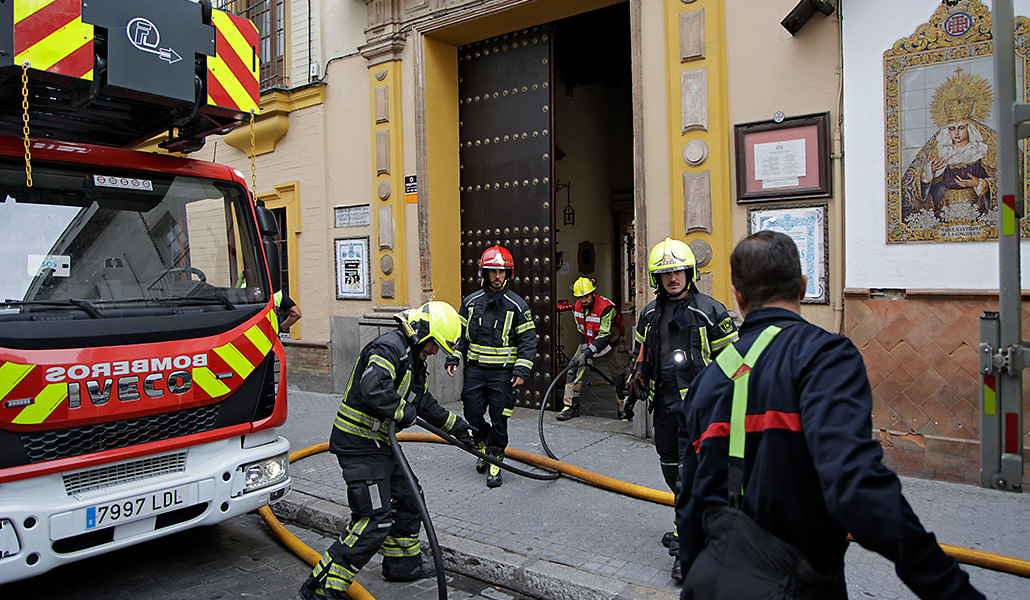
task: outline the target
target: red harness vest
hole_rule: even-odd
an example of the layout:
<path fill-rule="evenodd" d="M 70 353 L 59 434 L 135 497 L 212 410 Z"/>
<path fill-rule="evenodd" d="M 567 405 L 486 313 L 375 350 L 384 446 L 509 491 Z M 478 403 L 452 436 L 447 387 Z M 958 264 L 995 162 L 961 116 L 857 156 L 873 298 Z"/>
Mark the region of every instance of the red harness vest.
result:
<path fill-rule="evenodd" d="M 584 315 L 581 300 L 576 300 L 574 308 L 574 314 L 579 331 L 583 332 L 587 344 L 590 344 L 597 338 L 602 313 L 610 306 L 615 306 L 612 301 L 596 293 L 593 305 L 589 313 Z M 616 309 L 614 322 L 612 326 L 611 336 L 609 345 L 594 356 L 602 356 L 610 350 L 611 346 L 622 333 L 623 326 L 621 316 Z"/>

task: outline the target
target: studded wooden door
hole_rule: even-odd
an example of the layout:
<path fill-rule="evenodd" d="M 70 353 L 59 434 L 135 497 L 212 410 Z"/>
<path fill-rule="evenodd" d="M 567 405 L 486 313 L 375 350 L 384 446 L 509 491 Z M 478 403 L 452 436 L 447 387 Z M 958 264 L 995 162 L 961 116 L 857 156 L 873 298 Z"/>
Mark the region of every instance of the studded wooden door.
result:
<path fill-rule="evenodd" d="M 530 379 L 517 394 L 517 406 L 538 408 L 554 374 L 554 262 L 553 155 L 551 79 L 551 28 L 544 25 L 476 42 L 459 48 L 459 98 L 462 289 L 463 296 L 479 289 L 478 261 L 484 250 L 498 243 L 512 253 L 515 265 L 511 288 L 525 299 L 533 312 L 538 339 L 538 352 Z"/>

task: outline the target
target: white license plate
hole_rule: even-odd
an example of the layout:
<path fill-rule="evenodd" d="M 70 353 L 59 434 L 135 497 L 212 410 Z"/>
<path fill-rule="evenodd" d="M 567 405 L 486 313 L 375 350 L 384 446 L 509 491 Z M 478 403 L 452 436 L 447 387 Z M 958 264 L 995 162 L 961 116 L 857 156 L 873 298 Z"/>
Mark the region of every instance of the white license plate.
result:
<path fill-rule="evenodd" d="M 196 500 L 196 484 L 187 484 L 180 486 L 151 493 L 127 498 L 117 501 L 89 507 L 85 509 L 85 529 L 89 530 L 111 526 L 170 511 L 192 505 Z"/>

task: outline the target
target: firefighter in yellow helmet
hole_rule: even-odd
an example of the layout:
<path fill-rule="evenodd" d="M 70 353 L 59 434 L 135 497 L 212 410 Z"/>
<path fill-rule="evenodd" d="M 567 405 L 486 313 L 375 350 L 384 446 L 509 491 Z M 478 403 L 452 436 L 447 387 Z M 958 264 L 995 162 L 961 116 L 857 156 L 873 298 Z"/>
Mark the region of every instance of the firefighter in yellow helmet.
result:
<path fill-rule="evenodd" d="M 421 522 L 417 500 L 391 450 L 386 425 L 394 420 L 399 428 L 410 426 L 418 416 L 453 435 L 467 445 L 472 445 L 470 427 L 461 417 L 443 408 L 426 389 L 426 359 L 440 350 L 447 355 L 453 351 L 463 327 L 457 313 L 448 303 L 435 301 L 397 315 L 398 327 L 378 337 L 364 347 L 355 365 L 336 417 L 330 439 L 330 451 L 337 456 L 347 488 L 351 517 L 349 530 L 330 546 L 299 591 L 302 598 L 344 599 L 357 572 L 381 549 L 383 553 L 382 575 L 389 581 L 408 581 L 435 576 L 434 564 L 422 561 L 418 537 Z"/>
<path fill-rule="evenodd" d="M 656 291 L 656 299 L 646 306 L 637 322 L 632 353 L 635 362 L 630 381 L 637 399 L 646 399 L 648 412 L 653 412 L 654 438 L 664 480 L 674 493 L 678 492 L 679 431 L 678 411 L 694 378 L 719 352 L 737 339 L 736 326 L 725 306 L 713 298 L 698 291 L 696 261 L 691 249 L 682 241 L 666 238 L 651 249 L 648 261 L 649 282 Z M 675 531 L 663 535 L 663 544 L 669 546 L 669 553 L 675 557 L 672 570 L 672 578 L 680 584 L 683 579 L 678 558 L 679 546 L 677 535 Z"/>
<path fill-rule="evenodd" d="M 595 358 L 604 357 L 610 376 L 615 382 L 618 405 L 617 412 L 619 419 L 628 420 L 632 417 L 625 412 L 624 401 L 626 396 L 625 371 L 630 361 L 630 355 L 624 343 L 622 320 L 617 308 L 612 301 L 596 292 L 596 279 L 581 277 L 573 283 L 572 290 L 576 299 L 573 312 L 580 337 L 579 347 L 569 362 L 569 372 L 564 393 L 564 408 L 556 417 L 560 422 L 579 417 L 579 404 L 583 378 L 588 366 Z"/>

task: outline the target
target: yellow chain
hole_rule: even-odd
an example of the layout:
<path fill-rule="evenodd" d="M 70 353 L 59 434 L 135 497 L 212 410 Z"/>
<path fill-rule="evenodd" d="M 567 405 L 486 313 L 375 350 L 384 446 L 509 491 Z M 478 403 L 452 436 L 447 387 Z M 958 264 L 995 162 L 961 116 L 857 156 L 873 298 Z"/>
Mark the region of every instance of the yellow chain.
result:
<path fill-rule="evenodd" d="M 252 176 L 252 198 L 256 199 L 256 161 L 255 163 L 256 151 L 255 124 L 255 111 L 251 108 L 250 115 L 250 139 L 251 145 L 250 152 Z"/>
<path fill-rule="evenodd" d="M 25 156 L 26 182 L 27 187 L 33 187 L 31 168 L 31 160 L 29 119 L 28 86 L 28 69 L 31 64 L 27 61 L 23 63 L 22 82 L 22 103 L 23 113 L 22 117 L 23 123 L 24 144 Z"/>

